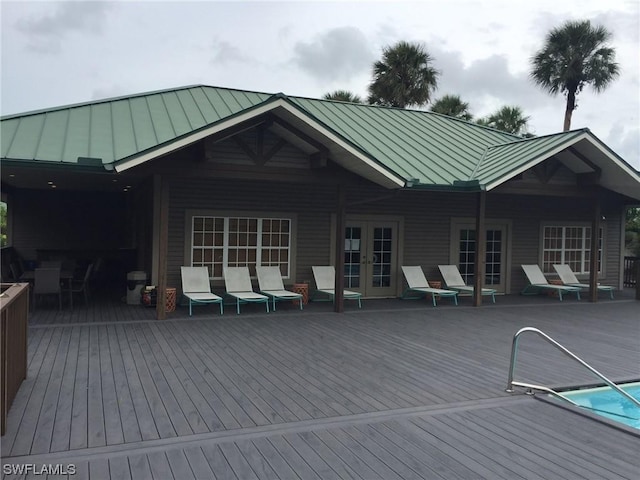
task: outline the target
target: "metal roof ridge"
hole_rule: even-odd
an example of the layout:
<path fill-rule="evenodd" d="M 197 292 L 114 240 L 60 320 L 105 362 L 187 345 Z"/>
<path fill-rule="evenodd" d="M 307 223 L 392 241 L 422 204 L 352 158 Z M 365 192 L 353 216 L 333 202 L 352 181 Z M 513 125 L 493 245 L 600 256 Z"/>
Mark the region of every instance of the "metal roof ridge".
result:
<path fill-rule="evenodd" d="M 176 92 L 186 90 L 191 90 L 197 88 L 221 90 L 232 91 L 246 93 L 251 93 L 263 95 L 273 95 L 272 93 L 213 86 L 202 84 L 194 84 L 185 86 L 169 88 L 137 93 L 105 98 L 94 100 L 46 108 L 24 112 L 16 113 L 0 116 L 0 120 L 10 120 L 16 118 L 25 117 L 53 112 L 109 103 L 137 98 Z"/>
<path fill-rule="evenodd" d="M 543 139 L 556 136 L 560 136 L 569 134 L 586 133 L 584 132 L 591 133 L 587 127 L 579 129 L 553 133 L 544 135 L 525 138 L 520 138 L 513 140 L 515 141 L 501 143 L 497 143 L 489 146 L 487 149 L 491 149 L 503 147 L 516 144 L 521 143 Z"/>
<path fill-rule="evenodd" d="M 475 180 L 476 175 L 478 172 L 491 147 L 490 145 L 490 147 L 486 147 L 481 158 L 478 161 L 471 174 L 469 178 L 469 180 Z"/>

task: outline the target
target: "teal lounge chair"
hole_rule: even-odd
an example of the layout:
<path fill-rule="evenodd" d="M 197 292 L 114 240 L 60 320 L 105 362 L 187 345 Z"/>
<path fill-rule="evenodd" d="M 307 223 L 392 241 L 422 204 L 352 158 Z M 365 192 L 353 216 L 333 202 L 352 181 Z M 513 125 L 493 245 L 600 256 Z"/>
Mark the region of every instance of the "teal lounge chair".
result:
<path fill-rule="evenodd" d="M 570 286 L 549 284 L 539 266 L 534 264 L 535 265 L 521 265 L 530 284 L 522 290 L 521 295 L 533 295 L 538 294 L 544 291 L 553 291 L 557 293 L 560 300 L 562 302 L 564 293 L 575 293 L 578 300 L 580 300 L 580 288 Z"/>
<path fill-rule="evenodd" d="M 558 275 L 563 284 L 568 286 L 577 287 L 583 290 L 587 290 L 591 288 L 589 284 L 581 283 L 576 276 L 569 265 L 565 264 L 560 265 L 558 264 L 554 264 L 553 267 Z M 613 295 L 614 287 L 605 285 L 598 284 L 597 287 L 598 291 L 608 292 L 611 299 L 614 299 Z"/>
<path fill-rule="evenodd" d="M 433 305 L 435 308 L 436 304 L 436 296 L 453 298 L 455 305 L 459 305 L 457 298 L 458 292 L 454 290 L 432 288 L 426 279 L 420 266 L 401 266 L 402 270 L 408 286 L 405 290 L 402 296 L 404 298 L 407 292 L 415 292 L 427 294 L 431 294 Z"/>
<path fill-rule="evenodd" d="M 447 287 L 448 288 L 460 292 L 469 293 L 473 295 L 475 287 L 466 285 L 456 265 L 438 265 L 439 269 Z M 495 303 L 495 295 L 497 291 L 495 289 L 487 288 L 482 288 L 482 296 L 492 296 L 492 302 Z"/>

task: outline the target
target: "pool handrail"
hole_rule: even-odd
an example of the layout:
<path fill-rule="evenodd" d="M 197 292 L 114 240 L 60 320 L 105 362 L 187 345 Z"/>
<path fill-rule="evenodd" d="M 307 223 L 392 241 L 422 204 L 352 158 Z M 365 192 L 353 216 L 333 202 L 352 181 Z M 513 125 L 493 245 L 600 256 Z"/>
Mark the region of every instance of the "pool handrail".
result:
<path fill-rule="evenodd" d="M 544 391 L 548 393 L 552 389 L 522 382 L 514 381 L 515 366 L 517 358 L 517 352 L 520 335 L 527 332 L 535 333 L 566 355 L 575 360 L 599 378 L 614 390 L 625 397 L 640 408 L 640 400 L 635 398 L 588 364 L 545 333 L 538 329 L 533 327 L 523 327 L 513 337 L 508 380 L 506 391 L 513 394 L 513 387 L 516 386 Z M 572 403 L 572 401 L 554 391 L 554 394 Z"/>

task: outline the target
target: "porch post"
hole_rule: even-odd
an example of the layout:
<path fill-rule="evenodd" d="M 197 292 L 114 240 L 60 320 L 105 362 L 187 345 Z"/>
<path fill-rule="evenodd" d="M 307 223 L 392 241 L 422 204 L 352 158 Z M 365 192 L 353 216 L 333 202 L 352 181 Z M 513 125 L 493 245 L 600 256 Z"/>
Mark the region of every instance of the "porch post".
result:
<path fill-rule="evenodd" d="M 598 261 L 599 235 L 601 220 L 601 205 L 599 192 L 596 188 L 594 198 L 594 205 L 591 229 L 591 242 L 589 267 L 590 271 L 589 283 L 590 291 L 590 302 L 598 302 L 598 291 L 597 287 L 598 283 Z"/>
<path fill-rule="evenodd" d="M 476 229 L 476 249 L 474 271 L 475 271 L 474 280 L 474 294 L 473 302 L 474 306 L 482 306 L 482 290 L 485 271 L 486 255 L 485 211 L 486 209 L 486 191 L 482 190 L 477 195 Z"/>
<path fill-rule="evenodd" d="M 335 257 L 334 261 L 336 274 L 335 281 L 334 311 L 341 314 L 344 310 L 344 277 L 345 233 L 346 224 L 345 211 L 345 192 L 343 184 L 339 184 L 337 191 L 336 229 L 335 236 Z"/>
<path fill-rule="evenodd" d="M 159 215 L 157 218 L 159 224 L 158 267 L 157 297 L 156 314 L 157 320 L 162 320 L 166 319 L 166 298 L 167 276 L 168 233 L 168 224 L 169 194 L 167 181 L 158 176 L 156 180 L 156 185 L 159 189 L 160 195 L 160 202 Z"/>

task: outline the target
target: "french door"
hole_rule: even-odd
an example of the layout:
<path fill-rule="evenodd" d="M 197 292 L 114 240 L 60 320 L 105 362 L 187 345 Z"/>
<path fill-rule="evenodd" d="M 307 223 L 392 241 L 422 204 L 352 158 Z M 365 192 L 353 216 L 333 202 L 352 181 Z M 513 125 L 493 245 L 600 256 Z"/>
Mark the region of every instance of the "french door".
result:
<path fill-rule="evenodd" d="M 347 221 L 345 232 L 345 257 L 344 261 L 345 289 L 357 291 L 368 297 L 384 297 L 396 295 L 398 227 L 398 222 L 383 222 L 370 220 L 372 221 Z"/>
<path fill-rule="evenodd" d="M 485 276 L 483 286 L 493 288 L 501 292 L 507 292 L 507 256 L 509 228 L 508 223 L 487 223 L 484 241 L 486 250 L 485 259 Z M 467 285 L 473 285 L 475 280 L 476 243 L 477 239 L 474 223 L 456 223 L 453 229 L 453 241 L 451 262 L 457 265 L 460 272 Z"/>

